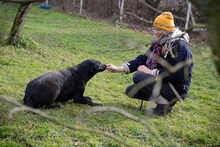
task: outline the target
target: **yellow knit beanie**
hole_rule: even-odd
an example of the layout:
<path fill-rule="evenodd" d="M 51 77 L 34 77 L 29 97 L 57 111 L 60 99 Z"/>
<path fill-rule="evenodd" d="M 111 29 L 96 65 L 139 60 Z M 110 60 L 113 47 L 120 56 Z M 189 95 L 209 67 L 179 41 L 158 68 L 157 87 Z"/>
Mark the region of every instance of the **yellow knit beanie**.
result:
<path fill-rule="evenodd" d="M 175 28 L 173 16 L 171 12 L 165 12 L 156 17 L 156 19 L 154 21 L 153 26 L 156 27 L 160 28 L 161 29 L 165 30 L 169 32 L 173 32 Z"/>

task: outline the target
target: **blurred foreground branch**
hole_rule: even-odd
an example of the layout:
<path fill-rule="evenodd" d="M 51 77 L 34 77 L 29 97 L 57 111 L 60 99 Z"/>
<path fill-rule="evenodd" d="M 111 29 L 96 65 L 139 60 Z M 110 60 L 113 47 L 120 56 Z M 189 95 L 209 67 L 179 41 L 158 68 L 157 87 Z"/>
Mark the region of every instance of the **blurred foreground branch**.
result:
<path fill-rule="evenodd" d="M 36 109 L 35 109 L 28 107 L 25 106 L 15 100 L 12 99 L 4 96 L 2 95 L 0 95 L 0 99 L 1 99 L 9 103 L 19 106 L 11 110 L 9 114 L 9 118 L 13 116 L 13 112 L 14 113 L 18 111 L 28 111 L 34 113 L 43 117 L 58 124 L 62 125 L 70 129 L 79 131 L 90 132 L 95 133 L 100 135 L 104 135 L 109 138 L 113 139 L 118 142 L 121 143 L 126 146 L 134 147 L 134 145 L 132 145 L 114 136 L 114 135 L 107 132 L 102 131 L 79 126 L 76 126 L 70 125 L 59 120 L 55 118 L 50 116 L 43 112 Z"/>
<path fill-rule="evenodd" d="M 168 70 L 164 72 L 159 75 L 159 76 L 157 77 L 162 79 L 170 75 L 170 73 L 174 73 L 185 66 L 189 65 L 193 63 L 193 59 L 185 60 L 187 61 L 181 62 L 179 63 L 174 66 L 172 66 L 165 60 L 160 57 L 156 56 L 153 56 L 153 59 L 156 59 L 158 63 L 159 63 L 167 69 Z M 155 82 L 155 78 L 153 77 L 151 77 L 137 84 L 129 91 L 128 96 L 133 97 L 139 90 L 148 85 L 154 82 Z"/>
<path fill-rule="evenodd" d="M 94 113 L 99 112 L 111 111 L 114 112 L 118 113 L 128 118 L 137 122 L 139 122 L 145 126 L 146 126 L 149 131 L 154 134 L 157 139 L 165 146 L 168 146 L 166 142 L 150 127 L 147 122 L 142 119 L 140 119 L 140 118 L 133 115 L 121 109 L 114 107 L 96 107 L 92 108 L 86 111 L 85 112 L 82 116 L 81 114 L 81 118 L 84 118 L 85 116 L 85 115 Z"/>
<path fill-rule="evenodd" d="M 144 47 L 153 44 L 151 43 L 146 43 L 145 45 L 141 44 L 138 44 L 134 43 L 134 42 L 135 41 L 127 40 L 128 41 L 124 40 L 122 43 L 130 48 L 126 49 L 117 49 L 110 47 L 106 47 L 99 44 L 88 37 L 86 36 L 82 36 L 85 38 L 90 42 L 95 45 L 102 49 L 104 51 L 96 52 L 90 52 L 84 49 L 81 50 L 89 54 L 103 54 L 109 52 L 118 52 L 125 51 L 140 50 Z M 203 24 L 197 24 L 195 25 L 194 25 L 186 30 L 180 34 L 174 37 L 169 38 L 169 40 L 171 40 L 179 38 L 183 38 L 183 37 L 186 33 L 191 31 L 195 29 L 204 29 L 206 26 Z M 136 44 L 135 46 L 131 48 L 130 45 L 130 44 L 132 41 L 134 45 L 135 44 Z M 163 65 L 162 61 L 161 60 L 160 64 Z M 111 48 L 112 49 L 107 49 L 107 48 Z M 189 44 L 193 46 L 193 45 L 189 43 Z M 155 58 L 157 58 L 156 56 Z M 172 71 L 172 68 L 171 69 Z"/>

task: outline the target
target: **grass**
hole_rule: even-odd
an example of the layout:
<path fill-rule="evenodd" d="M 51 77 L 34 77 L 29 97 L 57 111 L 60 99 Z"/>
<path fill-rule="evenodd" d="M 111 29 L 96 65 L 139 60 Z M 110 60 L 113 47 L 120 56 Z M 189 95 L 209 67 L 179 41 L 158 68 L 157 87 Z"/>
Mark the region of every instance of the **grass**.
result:
<path fill-rule="evenodd" d="M 113 52 L 109 52 L 102 54 L 90 54 L 86 52 L 97 53 L 103 51 L 103 48 L 112 50 L 118 47 L 123 50 L 131 48 L 138 44 L 144 44 L 152 41 L 154 37 L 145 32 L 137 32 L 124 27 L 116 28 L 110 23 L 91 20 L 77 16 L 64 14 L 51 10 L 47 11 L 39 8 L 38 4 L 32 6 L 26 20 L 19 43 L 16 47 L 4 45 L 15 17 L 18 5 L 0 2 L 0 43 L 0 94 L 7 96 L 22 102 L 26 85 L 31 80 L 45 73 L 67 68 L 77 64 L 88 58 L 94 58 L 106 63 L 112 63 L 118 66 L 144 52 L 148 48 L 143 48 L 140 50 Z M 219 145 L 220 128 L 219 123 L 220 120 L 219 115 L 220 104 L 219 97 L 219 78 L 212 60 L 206 57 L 204 54 L 211 54 L 208 45 L 200 43 L 199 47 L 190 47 L 193 54 L 195 63 L 193 71 L 193 76 L 191 88 L 188 96 L 184 103 L 177 103 L 174 108 L 174 113 L 170 114 L 166 117 L 149 117 L 145 115 L 145 110 L 149 109 L 150 104 L 144 101 L 144 109 L 139 112 L 140 101 L 129 98 L 124 94 L 126 87 L 132 83 L 132 74 L 127 75 L 123 74 L 113 74 L 106 71 L 98 74 L 91 79 L 87 85 L 85 95 L 91 96 L 95 102 L 100 102 L 105 106 L 112 106 L 120 108 L 144 120 L 168 143 L 172 143 L 177 146 L 186 146 L 190 145 L 203 146 Z M 16 112 L 12 118 L 8 119 L 7 114 L 15 106 L 0 100 L 0 146 L 123 146 L 123 145 L 102 135 L 91 133 L 71 130 L 61 125 L 56 124 L 37 115 L 25 112 Z M 62 108 L 54 110 L 41 110 L 45 113 L 71 125 L 81 126 L 106 131 L 113 134 L 117 137 L 135 146 L 163 146 L 147 128 L 139 123 L 133 121 L 113 112 L 105 112 L 89 115 L 82 120 L 78 117 L 91 106 L 75 104 L 70 101 L 65 103 L 61 103 Z"/>

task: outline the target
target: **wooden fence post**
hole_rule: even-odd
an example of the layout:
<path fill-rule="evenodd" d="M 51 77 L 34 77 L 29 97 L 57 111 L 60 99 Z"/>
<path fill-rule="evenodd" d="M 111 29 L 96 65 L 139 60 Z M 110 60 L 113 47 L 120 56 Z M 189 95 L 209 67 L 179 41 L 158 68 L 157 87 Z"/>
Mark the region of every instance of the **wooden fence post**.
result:
<path fill-rule="evenodd" d="M 80 15 L 82 15 L 83 4 L 83 0 L 80 0 Z"/>
<path fill-rule="evenodd" d="M 188 5 L 187 15 L 186 19 L 185 30 L 188 29 L 188 25 L 190 16 L 191 8 L 191 2 L 190 2 L 187 0 L 187 7 Z"/>
<path fill-rule="evenodd" d="M 122 18 L 124 6 L 124 0 L 121 1 L 120 14 L 120 21 L 122 21 Z"/>

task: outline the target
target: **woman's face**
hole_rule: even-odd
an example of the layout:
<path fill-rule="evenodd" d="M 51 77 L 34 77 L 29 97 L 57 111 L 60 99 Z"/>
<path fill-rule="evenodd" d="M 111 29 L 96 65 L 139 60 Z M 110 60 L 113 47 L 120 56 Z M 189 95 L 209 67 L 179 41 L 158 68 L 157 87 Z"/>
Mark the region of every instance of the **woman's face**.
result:
<path fill-rule="evenodd" d="M 153 29 L 155 37 L 159 40 L 165 35 L 162 30 L 156 27 L 153 28 Z"/>

